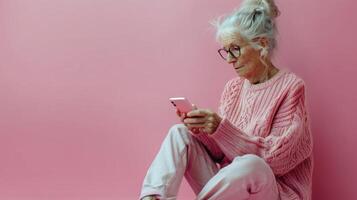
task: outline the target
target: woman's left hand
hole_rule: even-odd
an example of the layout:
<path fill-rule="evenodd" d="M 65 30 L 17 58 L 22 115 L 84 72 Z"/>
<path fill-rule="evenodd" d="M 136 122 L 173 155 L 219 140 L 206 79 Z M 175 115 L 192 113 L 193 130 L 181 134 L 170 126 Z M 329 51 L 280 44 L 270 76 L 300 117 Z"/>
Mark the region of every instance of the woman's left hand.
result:
<path fill-rule="evenodd" d="M 214 112 L 208 109 L 195 109 L 195 110 L 188 112 L 185 119 L 184 118 L 183 122 L 189 130 L 193 131 L 198 129 L 205 133 L 209 134 L 213 134 L 216 130 L 222 120 L 220 116 Z"/>

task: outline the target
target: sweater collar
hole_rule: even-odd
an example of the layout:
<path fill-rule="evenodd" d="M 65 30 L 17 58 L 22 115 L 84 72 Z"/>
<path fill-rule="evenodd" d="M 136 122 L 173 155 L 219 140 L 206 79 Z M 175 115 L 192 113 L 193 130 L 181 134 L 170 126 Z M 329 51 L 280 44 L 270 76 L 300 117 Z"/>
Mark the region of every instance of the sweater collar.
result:
<path fill-rule="evenodd" d="M 279 71 L 272 77 L 266 81 L 262 83 L 255 84 L 251 84 L 248 79 L 244 79 L 244 84 L 248 90 L 253 90 L 253 91 L 262 89 L 268 87 L 278 80 L 279 79 L 286 73 L 289 72 L 285 69 L 279 69 Z"/>

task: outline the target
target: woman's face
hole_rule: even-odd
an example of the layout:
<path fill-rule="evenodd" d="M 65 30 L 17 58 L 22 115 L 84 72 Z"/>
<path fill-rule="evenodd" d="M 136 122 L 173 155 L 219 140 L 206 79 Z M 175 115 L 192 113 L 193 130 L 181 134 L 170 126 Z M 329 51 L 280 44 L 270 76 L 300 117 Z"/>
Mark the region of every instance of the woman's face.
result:
<path fill-rule="evenodd" d="M 260 51 L 255 49 L 248 43 L 238 34 L 236 36 L 228 37 L 221 38 L 220 42 L 225 50 L 231 49 L 235 47 L 240 47 L 240 55 L 236 59 L 229 53 L 226 60 L 230 64 L 232 64 L 236 72 L 239 76 L 247 79 L 251 81 L 249 82 L 254 82 L 259 79 L 260 75 L 264 72 L 264 66 L 260 58 Z"/>

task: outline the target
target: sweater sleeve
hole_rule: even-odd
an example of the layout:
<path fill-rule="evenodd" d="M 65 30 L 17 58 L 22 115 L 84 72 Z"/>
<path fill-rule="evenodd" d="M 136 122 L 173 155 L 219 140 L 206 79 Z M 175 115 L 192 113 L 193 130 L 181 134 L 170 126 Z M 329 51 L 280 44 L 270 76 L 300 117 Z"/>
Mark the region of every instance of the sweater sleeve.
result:
<path fill-rule="evenodd" d="M 212 159 L 213 159 L 213 161 L 218 163 L 221 162 L 224 157 L 224 154 L 221 149 L 217 144 L 215 140 L 208 136 L 207 134 L 200 132 L 197 134 L 195 134 L 190 131 L 191 135 L 192 135 L 196 138 L 202 143 Z"/>
<path fill-rule="evenodd" d="M 309 156 L 311 155 L 312 149 L 312 141 L 305 101 L 304 86 L 303 82 L 301 82 L 292 87 L 280 105 L 272 121 L 270 132 L 266 137 L 255 136 L 254 134 L 247 134 L 230 122 L 227 118 L 223 118 L 219 126 L 214 134 L 210 135 L 217 143 L 226 154 L 229 157 L 233 158 L 238 155 L 251 154 L 255 154 L 264 159 L 271 167 L 275 175 L 280 176 L 285 174 L 294 168 Z"/>

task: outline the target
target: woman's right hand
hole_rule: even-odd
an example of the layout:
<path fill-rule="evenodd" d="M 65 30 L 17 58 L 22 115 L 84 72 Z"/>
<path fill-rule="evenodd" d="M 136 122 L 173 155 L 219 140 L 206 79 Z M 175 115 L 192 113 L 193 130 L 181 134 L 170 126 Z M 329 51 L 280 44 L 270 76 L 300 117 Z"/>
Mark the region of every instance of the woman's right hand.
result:
<path fill-rule="evenodd" d="M 183 112 L 182 112 L 176 108 L 176 113 L 180 119 L 181 122 L 185 125 L 187 125 L 184 123 L 184 119 L 187 118 L 187 113 Z M 199 129 L 195 128 L 194 128 L 191 130 L 190 131 L 195 134 L 199 133 Z M 194 110 L 198 108 L 193 104 L 192 105 L 194 108 Z"/>

